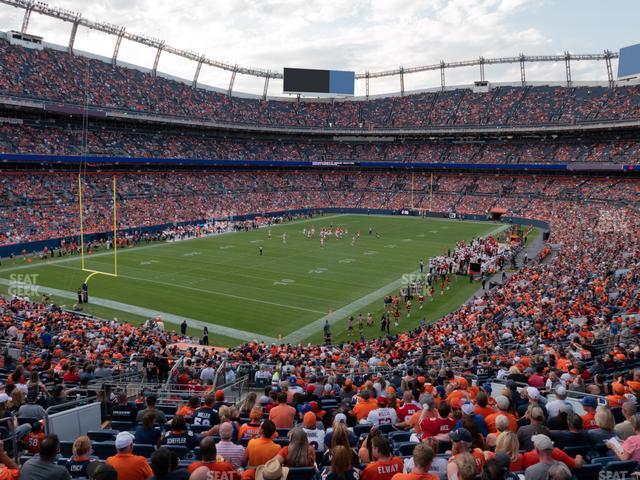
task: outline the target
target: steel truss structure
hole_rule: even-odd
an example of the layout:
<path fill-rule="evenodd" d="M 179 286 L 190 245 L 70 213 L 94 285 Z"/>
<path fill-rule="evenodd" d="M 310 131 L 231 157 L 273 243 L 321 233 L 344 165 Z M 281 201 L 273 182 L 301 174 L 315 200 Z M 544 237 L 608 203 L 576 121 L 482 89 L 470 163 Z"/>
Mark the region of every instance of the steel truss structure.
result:
<path fill-rule="evenodd" d="M 266 100 L 270 79 L 283 79 L 283 73 L 259 68 L 241 66 L 212 59 L 190 50 L 184 50 L 168 45 L 164 41 L 127 31 L 124 27 L 117 26 L 106 22 L 92 21 L 82 17 L 79 13 L 51 6 L 44 2 L 32 0 L 0 0 L 0 3 L 25 10 L 20 32 L 26 33 L 32 12 L 58 19 L 72 24 L 68 47 L 69 53 L 73 54 L 73 48 L 78 28 L 80 26 L 115 36 L 116 40 L 112 57 L 112 63 L 115 67 L 123 38 L 152 48 L 155 53 L 152 75 L 156 74 L 161 53 L 166 52 L 196 62 L 196 68 L 192 84 L 196 88 L 202 64 L 231 72 L 230 80 L 227 92 L 232 95 L 234 83 L 237 74 L 264 78 L 263 98 Z M 446 84 L 446 69 L 479 67 L 480 80 L 485 81 L 485 65 L 519 64 L 521 85 L 526 85 L 526 63 L 550 62 L 564 62 L 567 86 L 572 86 L 571 71 L 571 61 L 601 61 L 605 63 L 609 86 L 614 87 L 614 81 L 611 60 L 619 57 L 619 53 L 606 50 L 600 54 L 574 54 L 567 52 L 561 55 L 544 55 L 530 56 L 522 54 L 512 57 L 483 58 L 454 62 L 439 61 L 439 63 L 414 67 L 405 67 L 401 66 L 397 69 L 359 73 L 355 75 L 356 80 L 364 80 L 366 97 L 369 98 L 370 80 L 374 78 L 391 77 L 398 76 L 401 96 L 405 93 L 405 75 L 430 71 L 440 71 L 441 87 L 444 91 Z"/>

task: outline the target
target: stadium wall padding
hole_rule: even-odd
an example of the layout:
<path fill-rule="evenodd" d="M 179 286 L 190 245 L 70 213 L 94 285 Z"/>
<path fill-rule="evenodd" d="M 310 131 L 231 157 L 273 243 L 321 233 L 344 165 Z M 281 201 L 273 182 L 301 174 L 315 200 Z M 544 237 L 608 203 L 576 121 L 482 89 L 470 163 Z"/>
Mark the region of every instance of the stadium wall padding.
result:
<path fill-rule="evenodd" d="M 304 208 L 300 209 L 257 213 L 230 217 L 233 221 L 252 220 L 259 217 L 277 217 L 291 215 L 299 215 L 348 214 L 395 215 L 401 215 L 402 210 L 376 209 L 350 208 L 326 208 L 322 209 L 312 208 Z M 43 251 L 45 247 L 51 250 L 59 249 L 62 239 L 68 242 L 79 241 L 79 236 L 69 236 L 45 240 L 0 246 L 0 258 L 6 258 L 12 255 L 28 254 Z M 118 230 L 118 235 L 124 235 L 136 233 L 145 233 L 161 231 L 170 227 L 201 224 L 206 223 L 205 219 L 194 220 L 174 223 L 168 223 L 151 226 Z M 500 223 L 528 225 L 545 230 L 549 230 L 549 223 L 541 220 L 504 216 Z M 459 213 L 457 218 L 450 220 L 491 221 L 486 215 L 471 214 L 465 215 Z M 111 238 L 112 231 L 99 233 L 85 234 L 85 242 L 89 242 L 99 238 Z M 427 212 L 424 216 L 434 218 L 449 218 L 449 214 L 442 212 Z M 409 215 L 417 215 L 414 211 Z"/>

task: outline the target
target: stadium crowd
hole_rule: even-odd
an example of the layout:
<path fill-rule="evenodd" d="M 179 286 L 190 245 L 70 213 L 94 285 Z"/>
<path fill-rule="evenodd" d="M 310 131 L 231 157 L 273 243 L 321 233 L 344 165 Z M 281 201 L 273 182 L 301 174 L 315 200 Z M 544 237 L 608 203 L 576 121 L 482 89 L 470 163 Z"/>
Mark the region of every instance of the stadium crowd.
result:
<path fill-rule="evenodd" d="M 607 464 L 633 471 L 640 459 L 640 425 L 635 411 L 640 391 L 640 323 L 640 223 L 637 211 L 614 201 L 604 205 L 558 196 L 564 187 L 544 178 L 528 188 L 531 177 L 513 180 L 511 192 L 541 187 L 546 182 L 556 198 L 533 198 L 516 207 L 522 215 L 550 221 L 555 253 L 543 260 L 535 258 L 503 282 L 433 324 L 367 341 L 347 342 L 335 347 L 249 343 L 225 352 L 192 352 L 184 363 L 173 363 L 179 354 L 174 344 L 190 339 L 157 328 L 99 321 L 20 298 L 0 299 L 1 331 L 6 339 L 23 342 L 22 358 L 2 357 L 7 377 L 0 406 L 17 417 L 32 417 L 29 427 L 16 428 L 15 439 L 32 454 L 20 468 L 6 455 L 0 455 L 7 478 L 65 478 L 89 475 L 93 478 L 206 478 L 206 469 L 226 478 L 276 480 L 306 467 L 332 478 L 391 480 L 440 479 L 510 478 L 510 472 L 524 472 L 526 480 L 569 479 Z M 151 393 L 130 399 L 125 393 L 96 391 L 104 420 L 123 432 L 103 431 L 95 438 L 79 437 L 71 448 L 41 433 L 42 408 L 76 395 L 91 395 L 88 382 L 127 370 L 137 364 L 151 381 L 173 380 L 191 398 L 166 412 Z M 224 361 L 230 372 L 247 363 L 264 365 L 255 377 L 267 386 L 263 396 L 249 395 L 240 406 L 224 405 L 224 392 L 215 390 L 212 371 Z M 606 181 L 591 186 L 576 177 L 564 181 L 571 192 L 601 192 Z M 374 183 L 372 179 L 333 177 L 329 184 Z M 499 184 L 472 177 L 479 191 L 489 191 Z M 456 177 L 438 179 L 439 189 L 456 183 Z M 497 391 L 487 384 L 494 379 L 508 382 Z M 583 395 L 581 402 L 569 401 L 567 391 Z M 59 448 L 65 449 L 64 460 L 57 460 Z M 5 442 L 15 441 L 5 430 Z"/>
<path fill-rule="evenodd" d="M 376 143 L 296 140 L 267 140 L 240 138 L 224 138 L 208 135 L 202 131 L 178 132 L 162 130 L 138 131 L 110 128 L 96 125 L 89 130 L 86 139 L 86 154 L 94 156 L 231 160 L 326 161 L 369 162 L 374 161 L 438 163 L 524 164 L 585 163 L 602 163 L 637 164 L 640 157 L 640 142 L 633 139 L 617 139 L 584 141 L 566 140 L 547 140 L 519 142 L 491 141 L 463 143 L 458 142 L 416 141 Z M 0 153 L 44 154 L 49 155 L 82 155 L 84 151 L 83 130 L 48 122 L 40 124 L 0 124 Z"/>
<path fill-rule="evenodd" d="M 545 220 L 551 225 L 551 236 L 541 255 L 436 322 L 405 332 L 397 329 L 374 340 L 354 340 L 330 346 L 248 343 L 223 351 L 196 347 L 193 338 L 163 328 L 156 318 L 140 326 L 91 318 L 22 296 L 0 297 L 0 480 L 51 480 L 77 478 L 132 480 L 309 480 L 316 475 L 332 480 L 513 480 L 519 472 L 525 480 L 614 479 L 613 472 L 629 477 L 640 461 L 640 422 L 637 412 L 640 388 L 640 184 L 636 179 L 529 175 L 507 176 L 316 171 L 246 171 L 117 173 L 118 225 L 123 229 L 305 208 L 349 207 L 398 210 L 411 207 L 438 212 L 486 214 L 496 206 L 512 215 Z M 638 118 L 638 88 L 498 87 L 483 95 L 464 89 L 360 101 L 265 101 L 232 97 L 130 69 L 52 49 L 23 48 L 0 39 L 0 95 L 82 104 L 87 94 L 90 106 L 237 123 L 294 127 L 408 128 L 426 126 L 572 124 L 576 122 Z M 459 144 L 346 145 L 257 140 L 234 141 L 168 133 L 160 135 L 95 129 L 89 132 L 89 153 L 138 156 L 257 159 L 381 158 L 414 161 L 505 163 L 591 161 L 631 162 L 637 158 L 638 142 Z M 78 183 L 76 173 L 0 174 L 0 245 L 68 236 L 60 251 L 76 250 Z M 0 147 L 5 152 L 79 154 L 74 132 L 2 123 Z M 65 443 L 46 430 L 47 409 L 85 398 L 100 403 L 102 428 Z M 85 232 L 108 232 L 112 224 L 112 175 L 94 173 L 82 177 Z M 233 405 L 217 382 L 233 383 L 248 365 L 259 366 L 254 382 L 261 387 Z M 490 239 L 457 246 L 452 257 L 464 267 L 476 256 L 496 255 L 498 246 Z M 198 226 L 174 226 L 151 233 L 167 241 L 198 235 Z M 127 375 L 141 375 L 149 388 L 132 395 L 127 389 L 110 388 Z M 205 234 L 220 228 L 254 228 L 263 220 L 253 223 L 204 225 Z M 173 387 L 169 394 L 150 387 L 167 382 Z M 449 268 L 445 257 L 429 267 Z"/>
<path fill-rule="evenodd" d="M 556 201 L 586 202 L 600 204 L 614 203 L 638 209 L 640 191 L 638 182 L 632 179 L 589 179 L 581 177 L 445 175 L 377 173 L 353 173 L 288 171 L 282 172 L 246 171 L 208 172 L 160 173 L 117 173 L 118 229 L 147 227 L 178 222 L 226 218 L 230 215 L 281 211 L 302 208 L 316 208 L 349 207 L 398 210 L 410 207 L 426 209 L 431 211 L 485 214 L 493 207 L 507 208 L 510 215 L 522 216 L 535 209 L 536 201 L 548 205 Z M 71 236 L 78 233 L 77 175 L 73 173 L 0 174 L 0 207 L 4 211 L 0 223 L 0 245 Z M 83 179 L 84 231 L 88 233 L 108 232 L 113 229 L 113 177 L 108 174 L 87 174 Z"/>
<path fill-rule="evenodd" d="M 623 86 L 613 89 L 605 87 L 577 87 L 533 86 L 521 87 L 499 86 L 486 93 L 475 93 L 470 89 L 459 89 L 371 99 L 367 101 L 267 100 L 229 96 L 223 93 L 201 88 L 193 88 L 188 84 L 123 66 L 112 67 L 111 62 L 85 56 L 69 54 L 66 50 L 49 48 L 29 48 L 0 39 L 0 56 L 4 59 L 0 75 L 0 93 L 8 96 L 84 105 L 86 100 L 91 107 L 176 116 L 230 123 L 270 126 L 372 129 L 413 128 L 428 126 L 572 124 L 597 120 L 637 119 L 640 106 L 639 86 Z"/>

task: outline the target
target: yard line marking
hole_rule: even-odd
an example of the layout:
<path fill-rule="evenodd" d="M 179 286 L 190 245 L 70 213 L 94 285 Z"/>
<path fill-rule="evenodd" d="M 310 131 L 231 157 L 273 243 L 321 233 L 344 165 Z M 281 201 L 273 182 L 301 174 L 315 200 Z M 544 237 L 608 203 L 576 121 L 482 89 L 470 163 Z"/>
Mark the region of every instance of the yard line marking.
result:
<path fill-rule="evenodd" d="M 301 307 L 262 300 L 236 295 L 228 293 L 188 286 L 181 284 L 172 283 L 127 275 L 119 274 L 119 277 L 124 278 L 176 288 L 180 288 L 215 295 L 238 299 L 250 302 L 264 304 L 313 313 L 325 313 L 322 311 L 310 309 Z M 75 270 L 78 270 L 74 268 L 61 265 L 53 265 L 57 267 Z"/>
<path fill-rule="evenodd" d="M 398 280 L 393 281 L 337 310 L 320 318 L 293 332 L 282 339 L 282 343 L 299 343 L 317 332 L 322 330 L 327 319 L 330 324 L 334 324 L 342 320 L 347 317 L 356 313 L 363 308 L 399 288 L 403 281 L 401 276 Z M 508 225 L 503 225 L 487 233 L 484 237 L 493 235 L 508 228 Z M 417 269 L 414 273 L 420 273 Z"/>
<path fill-rule="evenodd" d="M 26 269 L 75 261 L 80 261 L 80 255 L 72 255 L 66 257 L 58 258 L 44 262 L 41 261 L 27 264 L 9 267 L 0 267 L 0 273 L 9 272 Z M 183 240 L 179 242 L 159 242 L 148 245 L 140 246 L 128 249 L 119 249 L 117 253 L 121 255 L 129 252 L 137 252 L 147 249 L 170 245 L 176 243 L 188 242 L 196 240 L 200 240 L 206 238 L 213 238 L 225 235 L 239 233 L 245 233 L 243 232 L 230 231 L 217 234 L 208 235 L 198 238 L 191 238 Z M 268 227 L 269 228 L 274 228 L 286 226 L 292 224 L 297 224 L 329 219 L 346 215 L 347 214 L 337 214 L 335 215 L 320 217 L 315 217 L 303 220 L 287 223 L 275 224 Z M 111 250 L 92 254 L 89 258 L 100 257 L 110 255 L 114 252 Z M 265 228 L 268 226 L 258 227 Z"/>
<path fill-rule="evenodd" d="M 272 343 L 277 341 L 275 338 L 256 333 L 244 331 L 233 328 L 168 313 L 128 304 L 106 299 L 98 298 L 92 296 L 90 303 L 96 305 L 120 311 L 124 313 L 131 313 L 150 318 L 160 317 L 165 321 L 176 325 L 180 325 L 184 319 L 190 327 L 203 329 L 206 326 L 216 333 L 219 333 L 225 336 L 249 342 L 256 340 L 263 340 L 268 343 Z M 49 293 L 58 297 L 69 299 L 75 302 L 77 299 L 77 293 L 67 291 L 43 286 L 42 289 Z M 15 283 L 0 277 L 0 284 L 8 286 L 14 285 Z"/>

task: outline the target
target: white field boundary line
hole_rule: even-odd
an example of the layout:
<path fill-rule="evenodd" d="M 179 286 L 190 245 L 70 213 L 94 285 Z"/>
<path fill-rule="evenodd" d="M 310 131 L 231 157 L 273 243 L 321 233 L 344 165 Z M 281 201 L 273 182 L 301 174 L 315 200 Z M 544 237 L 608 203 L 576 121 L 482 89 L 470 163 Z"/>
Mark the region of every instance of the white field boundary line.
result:
<path fill-rule="evenodd" d="M 138 315 L 149 318 L 160 317 L 165 321 L 179 326 L 185 319 L 189 327 L 203 329 L 205 326 L 211 328 L 214 333 L 218 333 L 225 336 L 242 340 L 248 342 L 256 340 L 263 340 L 268 343 L 272 343 L 278 341 L 274 338 L 255 333 L 240 330 L 233 328 L 176 315 L 110 300 L 95 297 L 91 297 L 91 304 L 115 310 Z M 77 301 L 77 293 L 67 291 L 48 287 L 42 287 L 46 292 L 58 297 L 72 300 Z M 0 284 L 7 286 L 15 286 L 27 288 L 33 288 L 32 284 L 23 284 L 19 282 L 14 282 L 0 277 Z"/>
<path fill-rule="evenodd" d="M 156 284 L 173 288 L 190 290 L 202 293 L 232 298 L 250 302 L 263 304 L 296 310 L 313 313 L 325 313 L 319 310 L 307 309 L 302 307 L 263 300 L 256 299 L 223 292 L 184 285 L 145 278 L 127 275 L 119 274 L 118 277 L 148 283 Z M 75 268 L 62 265 L 54 265 L 55 267 L 78 271 Z"/>
<path fill-rule="evenodd" d="M 312 335 L 323 329 L 324 325 L 327 320 L 332 325 L 350 315 L 356 313 L 364 307 L 372 303 L 385 295 L 390 293 L 399 288 L 403 281 L 402 277 L 397 279 L 341 308 L 316 320 L 293 332 L 283 338 L 281 342 L 288 343 L 298 343 Z M 501 226 L 487 233 L 484 237 L 494 235 L 508 228 L 508 225 L 501 225 Z M 419 269 L 411 273 L 415 274 L 419 273 Z"/>
<path fill-rule="evenodd" d="M 158 242 L 150 245 L 146 245 L 130 248 L 126 248 L 118 249 L 118 254 L 121 255 L 130 252 L 137 252 L 153 248 L 170 245 L 176 243 L 188 242 L 198 240 L 205 238 L 212 238 L 230 234 L 245 233 L 241 231 L 229 231 L 216 234 L 210 234 L 197 238 L 191 238 L 173 242 Z M 0 273 L 17 271 L 27 269 L 75 261 L 79 261 L 81 257 L 78 255 L 72 255 L 61 258 L 57 258 L 52 260 L 40 261 L 28 264 L 9 267 L 0 267 Z M 274 228 L 286 226 L 294 224 L 299 224 L 344 216 L 345 214 L 337 214 L 335 215 L 320 217 L 314 217 L 309 219 L 286 223 L 282 223 L 268 226 L 262 226 L 258 228 Z M 112 255 L 113 250 L 93 254 L 88 258 L 93 258 Z"/>

